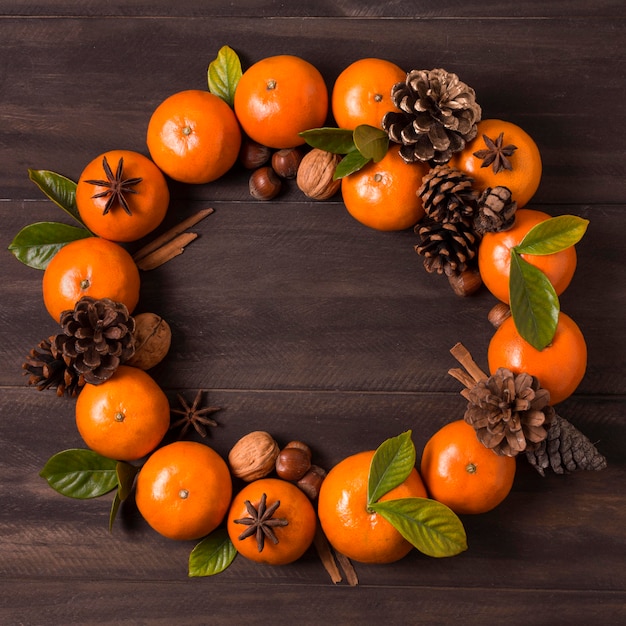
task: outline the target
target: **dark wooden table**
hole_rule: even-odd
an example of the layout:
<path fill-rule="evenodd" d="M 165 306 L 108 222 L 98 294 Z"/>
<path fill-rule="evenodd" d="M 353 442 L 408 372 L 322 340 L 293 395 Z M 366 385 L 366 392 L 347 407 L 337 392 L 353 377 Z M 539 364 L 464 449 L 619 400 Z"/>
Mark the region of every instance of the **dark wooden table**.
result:
<path fill-rule="evenodd" d="M 0 230 L 2 237 L 0 317 L 0 624 L 220 624 L 239 623 L 614 624 L 626 622 L 626 520 L 624 486 L 626 455 L 625 207 L 626 201 L 626 12 L 622 0 L 534 2 L 381 2 L 338 0 L 307 3 L 247 2 L 14 2 L 0 0 Z M 596 443 L 609 462 L 607 470 L 541 478 L 522 458 L 510 498 L 489 514 L 463 517 L 470 549 L 456 558 L 435 560 L 415 552 L 393 566 L 356 565 L 360 586 L 332 585 L 313 550 L 295 565 L 276 568 L 257 566 L 239 557 L 227 571 L 213 578 L 188 579 L 186 561 L 195 542 L 173 543 L 150 530 L 129 502 L 110 535 L 107 528 L 110 498 L 78 502 L 54 493 L 37 474 L 47 459 L 61 449 L 83 446 L 73 422 L 74 401 L 26 387 L 19 367 L 31 346 L 57 330 L 41 303 L 40 272 L 23 266 L 5 250 L 18 229 L 34 221 L 65 219 L 28 179 L 27 168 L 51 169 L 76 180 L 85 164 L 104 150 L 121 147 L 145 152 L 145 131 L 151 110 L 171 92 L 206 87 L 206 67 L 224 43 L 236 49 L 246 67 L 262 57 L 284 53 L 298 54 L 318 66 L 330 86 L 343 67 L 363 56 L 387 57 L 407 69 L 448 68 L 476 89 L 485 117 L 505 118 L 526 128 L 541 147 L 545 172 L 532 206 L 555 214 L 572 213 L 590 219 L 589 232 L 579 247 L 579 267 L 561 305 L 582 327 L 590 349 L 588 371 L 576 394 L 558 410 Z M 495 300 L 485 291 L 465 300 L 453 295 L 444 278 L 427 274 L 413 250 L 413 232 L 381 233 L 362 227 L 347 214 L 339 196 L 324 204 L 306 201 L 293 185 L 273 203 L 259 203 L 249 198 L 246 173 L 237 168 L 216 183 L 192 188 L 173 184 L 169 225 L 204 206 L 216 211 L 196 228 L 201 237 L 180 257 L 143 276 L 140 310 L 155 311 L 170 321 L 175 336 L 169 357 L 151 372 L 172 399 L 179 390 L 191 397 L 201 388 L 210 402 L 224 408 L 208 442 L 223 455 L 243 433 L 265 428 L 283 443 L 295 437 L 307 441 L 324 467 L 410 428 L 418 450 L 442 424 L 462 416 L 465 404 L 447 370 L 455 364 L 448 349 L 461 340 L 484 366 L 491 329 L 485 317 Z"/>

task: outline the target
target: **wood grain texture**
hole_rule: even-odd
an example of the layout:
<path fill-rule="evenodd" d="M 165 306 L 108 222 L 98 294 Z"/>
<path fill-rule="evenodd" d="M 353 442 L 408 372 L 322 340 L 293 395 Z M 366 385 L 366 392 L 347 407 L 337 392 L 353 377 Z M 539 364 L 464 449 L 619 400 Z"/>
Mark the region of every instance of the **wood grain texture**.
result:
<path fill-rule="evenodd" d="M 582 2 L 378 2 L 349 0 L 306 2 L 132 2 L 0 2 L 0 313 L 0 624 L 342 624 L 386 622 L 392 624 L 622 624 L 626 619 L 625 551 L 626 335 L 623 225 L 626 190 L 623 142 L 626 135 L 626 11 L 621 1 Z M 68 220 L 28 179 L 27 168 L 52 169 L 75 179 L 94 155 L 116 146 L 145 152 L 145 133 L 150 113 L 169 93 L 188 88 L 206 88 L 206 66 L 224 43 L 236 49 L 245 65 L 272 54 L 297 53 L 319 66 L 330 88 L 343 66 L 366 55 L 387 58 L 407 68 L 445 67 L 476 88 L 485 116 L 506 118 L 528 129 L 540 145 L 545 173 L 532 205 L 554 215 L 571 213 L 590 219 L 589 231 L 578 247 L 578 270 L 560 304 L 580 324 L 589 345 L 589 368 L 576 394 L 557 410 L 586 434 L 609 460 L 606 471 L 541 477 L 521 458 L 512 493 L 500 507 L 482 516 L 464 516 L 470 550 L 452 559 L 430 559 L 416 552 L 390 566 L 356 565 L 360 586 L 333 585 L 312 550 L 294 566 L 263 568 L 239 558 L 223 573 L 211 579 L 188 579 L 187 560 L 194 542 L 171 542 L 151 531 L 130 500 L 123 506 L 112 534 L 107 529 L 111 496 L 84 502 L 58 496 L 38 474 L 46 460 L 61 449 L 83 446 L 74 424 L 74 401 L 26 388 L 20 366 L 29 349 L 58 328 L 44 309 L 40 293 L 41 272 L 20 265 L 6 249 L 19 228 L 38 220 Z M 484 367 L 491 329 L 485 317 L 495 300 L 485 291 L 465 300 L 453 295 L 444 278 L 425 273 L 415 252 L 413 232 L 379 233 L 357 224 L 346 212 L 339 195 L 324 204 L 307 201 L 292 184 L 274 203 L 255 203 L 247 193 L 247 173 L 237 168 L 215 183 L 193 187 L 171 183 L 172 207 L 159 232 L 204 207 L 216 211 L 192 229 L 200 235 L 179 258 L 142 275 L 140 310 L 159 312 L 173 327 L 173 345 L 166 361 L 151 372 L 173 402 L 180 391 L 190 399 L 202 388 L 207 402 L 222 407 L 207 442 L 224 456 L 239 437 L 256 428 L 270 431 L 281 444 L 298 437 L 311 445 L 316 462 L 327 469 L 352 452 L 376 447 L 383 439 L 411 428 L 418 453 L 435 429 L 462 416 L 465 404 L 447 370 L 456 365 L 448 349 L 461 340 Z"/>

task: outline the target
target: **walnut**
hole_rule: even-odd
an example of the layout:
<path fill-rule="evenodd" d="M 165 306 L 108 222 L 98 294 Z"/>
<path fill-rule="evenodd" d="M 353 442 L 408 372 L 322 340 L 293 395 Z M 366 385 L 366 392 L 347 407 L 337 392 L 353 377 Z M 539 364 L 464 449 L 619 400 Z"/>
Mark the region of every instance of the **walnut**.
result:
<path fill-rule="evenodd" d="M 233 447 L 229 453 L 228 460 L 232 474 L 236 477 L 248 482 L 264 477 L 273 472 L 280 449 L 277 443 L 270 434 L 264 431 L 253 431 L 240 439 Z"/>
<path fill-rule="evenodd" d="M 135 322 L 135 330 L 133 334 L 135 343 L 135 352 L 133 356 L 124 363 L 145 370 L 151 369 L 164 359 L 169 349 L 171 342 L 171 330 L 169 324 L 162 318 L 156 314 L 147 312 L 134 316 Z"/>
<path fill-rule="evenodd" d="M 315 200 L 326 200 L 332 197 L 339 190 L 341 183 L 340 179 L 334 181 L 333 176 L 340 160 L 342 156 L 316 148 L 307 153 L 303 158 L 298 169 L 296 180 L 297 185 L 302 192 L 308 197 Z"/>

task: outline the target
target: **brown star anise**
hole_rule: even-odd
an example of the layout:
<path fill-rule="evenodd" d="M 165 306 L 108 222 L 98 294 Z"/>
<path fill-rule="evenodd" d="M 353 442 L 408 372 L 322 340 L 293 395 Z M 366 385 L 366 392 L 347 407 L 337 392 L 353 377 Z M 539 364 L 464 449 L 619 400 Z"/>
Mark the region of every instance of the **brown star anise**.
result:
<path fill-rule="evenodd" d="M 108 197 L 103 213 L 104 216 L 109 212 L 116 200 L 128 215 L 132 214 L 129 206 L 124 194 L 130 193 L 135 195 L 139 192 L 131 187 L 142 181 L 142 177 L 123 179 L 123 157 L 118 160 L 116 174 L 113 173 L 105 155 L 103 158 L 103 168 L 108 180 L 86 180 L 87 183 L 106 188 L 106 190 L 93 195 L 92 198 Z"/>
<path fill-rule="evenodd" d="M 280 501 L 277 500 L 266 508 L 266 503 L 267 495 L 263 492 L 257 509 L 254 507 L 249 500 L 245 500 L 245 505 L 250 517 L 241 518 L 234 520 L 234 523 L 241 524 L 248 526 L 237 538 L 241 540 L 252 536 L 256 536 L 258 551 L 261 553 L 264 547 L 265 537 L 269 538 L 274 544 L 278 544 L 279 540 L 273 529 L 275 527 L 282 527 L 288 525 L 288 520 L 281 518 L 273 518 L 274 514 L 280 505 Z"/>
<path fill-rule="evenodd" d="M 503 146 L 504 133 L 502 131 L 495 142 L 486 135 L 482 136 L 488 148 L 472 153 L 476 157 L 483 160 L 481 167 L 487 167 L 491 165 L 495 175 L 505 169 L 511 171 L 513 166 L 507 157 L 512 156 L 517 147 L 511 144 Z"/>
<path fill-rule="evenodd" d="M 207 437 L 207 431 L 205 426 L 218 426 L 218 422 L 206 415 L 219 411 L 220 407 L 212 407 L 198 408 L 202 395 L 202 390 L 199 390 L 191 406 L 181 394 L 177 394 L 177 398 L 183 409 L 171 409 L 171 413 L 184 416 L 171 424 L 170 429 L 174 429 L 182 426 L 180 436 L 183 437 L 192 425 L 198 433 L 203 437 Z"/>

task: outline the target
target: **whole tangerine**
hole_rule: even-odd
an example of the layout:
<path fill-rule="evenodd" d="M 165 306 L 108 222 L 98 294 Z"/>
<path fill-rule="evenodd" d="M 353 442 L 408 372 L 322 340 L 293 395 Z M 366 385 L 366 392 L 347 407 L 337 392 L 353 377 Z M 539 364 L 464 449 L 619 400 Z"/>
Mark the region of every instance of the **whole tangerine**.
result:
<path fill-rule="evenodd" d="M 99 236 L 113 241 L 124 242 L 136 241 L 149 233 L 159 226 L 165 217 L 169 203 L 169 189 L 163 173 L 150 159 L 139 153 L 127 150 L 113 150 L 98 156 L 86 166 L 79 178 L 76 189 L 76 203 L 81 218 L 89 230 Z"/>
<path fill-rule="evenodd" d="M 478 440 L 475 429 L 463 420 L 456 420 L 444 426 L 430 438 L 423 449 L 420 470 L 430 497 L 444 504 L 458 514 L 479 514 L 492 510 L 506 498 L 512 487 L 516 471 L 515 457 L 501 456 L 486 447 Z"/>
<path fill-rule="evenodd" d="M 487 288 L 496 298 L 506 303 L 510 302 L 509 293 L 509 285 L 511 249 L 520 244 L 528 232 L 536 225 L 550 218 L 549 214 L 533 209 L 520 209 L 516 211 L 514 224 L 510 229 L 502 231 L 485 233 L 479 245 L 478 254 L 478 267 L 483 282 Z M 577 264 L 577 256 L 575 247 L 571 246 L 559 252 L 547 255 L 537 255 L 521 254 L 522 258 L 542 271 L 547 277 L 558 295 L 565 291 L 574 276 Z"/>
<path fill-rule="evenodd" d="M 151 157 L 161 170 L 174 180 L 191 184 L 200 184 L 212 182 L 227 173 L 238 159 L 242 139 L 240 127 L 233 111 L 225 101 L 208 91 L 196 90 L 186 90 L 171 95 L 158 105 L 150 118 L 147 131 L 147 144 Z"/>
<path fill-rule="evenodd" d="M 237 551 L 245 557 L 256 562 L 274 565 L 283 565 L 293 562 L 301 557 L 311 545 L 315 535 L 317 520 L 314 508 L 308 497 L 295 485 L 285 480 L 274 478 L 263 478 L 249 483 L 234 497 L 227 516 L 227 530 L 230 538 Z M 264 530 L 253 523 L 256 516 L 263 515 L 263 511 L 267 513 L 275 525 L 267 525 Z"/>
<path fill-rule="evenodd" d="M 340 73 L 335 82 L 332 91 L 331 102 L 333 117 L 339 127 L 352 130 L 361 124 L 365 124 L 380 128 L 384 116 L 388 111 L 399 111 L 391 100 L 391 90 L 394 85 L 406 79 L 406 72 L 392 61 L 376 58 L 364 58 L 353 62 Z"/>
<path fill-rule="evenodd" d="M 330 544 L 341 553 L 356 561 L 368 563 L 390 563 L 401 559 L 410 552 L 412 546 L 390 523 L 377 513 L 368 511 L 367 506 L 368 481 L 370 465 L 375 452 L 371 450 L 358 453 L 345 458 L 332 468 L 322 483 L 318 500 L 318 514 L 321 526 Z M 380 501 L 411 497 L 426 498 L 426 490 L 417 471 L 414 467 L 407 479 L 401 484 L 383 496 Z"/>
<path fill-rule="evenodd" d="M 137 476 L 135 500 L 140 513 L 151 527 L 163 536 L 176 540 L 189 540 L 201 538 L 209 534 L 219 526 L 228 510 L 232 494 L 232 481 L 226 462 L 216 451 L 204 444 L 191 441 L 178 441 L 161 447 L 151 454 Z"/>
<path fill-rule="evenodd" d="M 263 59 L 255 63 L 244 72 L 237 85 L 234 98 L 234 107 L 235 113 L 246 135 L 262 145 L 278 149 L 290 148 L 304 144 L 305 140 L 298 134 L 304 131 L 322 126 L 326 119 L 329 103 L 328 91 L 321 73 L 309 62 L 299 57 L 290 55 L 279 55 Z"/>
<path fill-rule="evenodd" d="M 535 348 L 521 337 L 515 325 L 514 319 L 510 317 L 502 323 L 491 338 L 488 349 L 488 357 L 489 369 L 492 374 L 500 367 L 504 367 L 515 373 L 525 372 L 537 378 L 541 387 L 548 390 L 550 394 L 550 404 L 554 405 L 566 399 L 574 392 L 585 375 L 587 362 L 587 348 L 583 333 L 573 319 L 560 311 L 556 331 L 551 343 L 541 351 Z"/>
<path fill-rule="evenodd" d="M 147 455 L 159 444 L 167 431 L 170 423 L 170 412 L 169 403 L 166 395 L 152 377 L 143 370 L 130 366 L 120 365 L 112 376 L 104 382 L 97 385 L 86 383 L 79 394 L 76 404 L 76 425 L 81 436 L 89 448 L 105 457 L 123 461 L 134 461 Z"/>
<path fill-rule="evenodd" d="M 99 299 L 106 298 L 125 304 L 130 314 L 139 302 L 140 282 L 139 270 L 130 254 L 118 244 L 99 237 L 88 237 L 66 244 L 56 253 L 45 269 L 42 282 L 42 290 L 45 307 L 53 318 L 58 322 L 63 311 L 73 309 L 76 302 L 86 295 Z"/>

